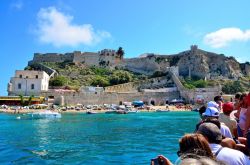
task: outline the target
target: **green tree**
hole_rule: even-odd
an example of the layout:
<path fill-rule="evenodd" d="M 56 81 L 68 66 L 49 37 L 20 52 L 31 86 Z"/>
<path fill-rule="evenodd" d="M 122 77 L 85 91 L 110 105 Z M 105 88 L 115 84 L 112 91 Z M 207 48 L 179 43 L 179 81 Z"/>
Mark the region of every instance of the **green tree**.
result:
<path fill-rule="evenodd" d="M 125 83 L 132 81 L 132 76 L 128 71 L 124 71 L 120 70 L 119 71 L 115 71 L 111 76 L 110 80 L 110 84 L 113 85 Z"/>
<path fill-rule="evenodd" d="M 49 84 L 52 86 L 62 86 L 67 85 L 68 81 L 69 81 L 67 77 L 62 76 L 58 76 L 50 80 Z"/>
<path fill-rule="evenodd" d="M 32 99 L 33 97 L 34 99 L 34 95 L 31 95 L 28 100 L 28 105 L 31 105 Z"/>
<path fill-rule="evenodd" d="M 244 92 L 244 89 L 241 83 L 239 82 L 241 81 L 236 81 L 232 82 L 227 82 L 227 83 L 223 85 L 222 90 L 223 93 L 228 94 L 234 94 L 238 92 Z"/>
<path fill-rule="evenodd" d="M 20 101 L 21 106 L 25 106 L 25 103 L 23 95 L 21 95 L 23 94 L 19 95 Z"/>
<path fill-rule="evenodd" d="M 125 53 L 124 52 L 123 48 L 121 47 L 119 47 L 116 53 L 118 56 L 119 54 L 120 59 L 122 59 Z"/>
<path fill-rule="evenodd" d="M 92 82 L 91 85 L 93 86 L 97 86 L 104 87 L 109 85 L 109 82 L 107 78 L 99 76 L 95 76 L 95 77 Z"/>

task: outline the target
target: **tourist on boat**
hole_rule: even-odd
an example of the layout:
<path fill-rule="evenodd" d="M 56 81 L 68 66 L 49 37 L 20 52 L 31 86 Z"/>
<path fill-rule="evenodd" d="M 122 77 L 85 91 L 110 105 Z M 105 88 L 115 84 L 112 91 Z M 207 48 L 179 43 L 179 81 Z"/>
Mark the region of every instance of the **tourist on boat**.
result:
<path fill-rule="evenodd" d="M 237 121 L 233 118 L 230 117 L 230 115 L 234 108 L 234 106 L 232 102 L 228 102 L 223 104 L 222 109 L 223 113 L 220 113 L 219 117 L 219 121 L 223 123 L 230 129 L 231 133 L 235 139 L 236 138 L 238 137 L 237 132 Z"/>
<path fill-rule="evenodd" d="M 250 91 L 246 99 L 247 103 L 247 108 L 246 117 L 247 115 L 246 120 L 246 124 L 245 129 L 246 131 L 244 132 L 246 132 L 244 136 L 247 138 L 247 147 L 250 154 Z"/>
<path fill-rule="evenodd" d="M 214 97 L 214 101 L 219 105 L 219 112 L 222 108 L 223 103 L 223 99 L 222 96 L 219 95 Z"/>
<path fill-rule="evenodd" d="M 234 99 L 234 110 L 239 110 L 240 108 L 240 98 L 242 94 L 240 93 L 236 93 Z"/>
<path fill-rule="evenodd" d="M 245 93 L 243 93 L 240 98 L 239 101 L 239 109 L 236 114 L 237 117 L 238 115 L 238 135 L 239 137 L 243 137 L 246 132 L 245 131 L 246 121 L 247 115 L 246 117 L 247 107 L 247 94 Z"/>
<path fill-rule="evenodd" d="M 215 158 L 209 146 L 209 144 L 208 142 L 202 134 L 197 134 L 197 133 L 195 134 L 187 134 L 182 137 L 179 141 L 179 149 L 181 149 L 177 152 L 178 156 L 183 157 L 181 158 L 187 157 L 191 157 L 201 156 L 208 157 L 215 160 Z"/>
<path fill-rule="evenodd" d="M 182 162 L 179 164 L 186 164 L 188 159 L 196 159 L 197 161 L 200 160 L 205 162 L 207 161 L 202 159 L 206 159 L 211 160 L 213 161 L 216 160 L 216 159 L 211 150 L 208 142 L 205 137 L 201 134 L 185 134 L 179 141 L 179 150 L 177 153 L 177 154 L 179 157 L 178 161 L 177 159 L 177 164 L 180 160 Z M 161 155 L 151 161 L 151 165 L 156 164 L 172 165 L 172 164 L 167 158 L 162 155 Z"/>
<path fill-rule="evenodd" d="M 214 118 L 218 120 L 219 116 L 220 113 L 218 109 L 214 107 L 207 107 L 205 112 L 203 114 L 203 119 L 212 118 Z M 229 128 L 223 123 L 221 123 L 221 132 L 223 136 L 233 139 L 233 137 L 231 133 Z"/>
<path fill-rule="evenodd" d="M 213 153 L 217 160 L 224 162 L 229 165 L 246 165 L 250 164 L 249 158 L 243 153 L 240 151 L 226 147 L 222 147 L 221 143 L 222 141 L 222 135 L 220 130 L 215 124 L 211 123 L 204 123 L 200 125 L 197 132 L 198 133 L 202 134 L 208 141 L 211 149 Z"/>

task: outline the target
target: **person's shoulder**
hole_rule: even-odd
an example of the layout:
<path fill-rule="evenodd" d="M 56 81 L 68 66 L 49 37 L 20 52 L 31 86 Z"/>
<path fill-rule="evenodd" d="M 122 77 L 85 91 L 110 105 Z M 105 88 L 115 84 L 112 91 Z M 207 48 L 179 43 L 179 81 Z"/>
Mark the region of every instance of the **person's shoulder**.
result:
<path fill-rule="evenodd" d="M 245 157 L 243 158 L 247 157 L 245 154 L 240 151 L 230 148 L 226 147 L 223 147 L 224 152 L 227 153 L 227 154 L 233 156 L 231 155 L 235 155 L 232 157 L 238 157 L 236 156 L 241 157 Z"/>

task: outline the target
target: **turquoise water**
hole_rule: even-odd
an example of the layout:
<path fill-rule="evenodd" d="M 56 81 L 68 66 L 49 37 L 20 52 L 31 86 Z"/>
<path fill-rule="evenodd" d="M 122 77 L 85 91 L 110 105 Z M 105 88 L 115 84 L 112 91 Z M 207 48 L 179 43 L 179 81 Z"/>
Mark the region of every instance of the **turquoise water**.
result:
<path fill-rule="evenodd" d="M 178 139 L 186 133 L 193 132 L 195 125 L 199 120 L 198 113 L 192 112 L 169 112 L 167 113 L 142 113 L 122 115 L 116 114 L 94 114 L 90 115 L 84 114 L 63 114 L 62 119 L 52 120 L 39 120 L 15 119 L 19 115 L 0 114 L 0 160 L 1 164 L 150 164 L 150 159 L 160 154 L 164 155 L 174 162 L 177 158 L 176 153 L 178 149 Z"/>

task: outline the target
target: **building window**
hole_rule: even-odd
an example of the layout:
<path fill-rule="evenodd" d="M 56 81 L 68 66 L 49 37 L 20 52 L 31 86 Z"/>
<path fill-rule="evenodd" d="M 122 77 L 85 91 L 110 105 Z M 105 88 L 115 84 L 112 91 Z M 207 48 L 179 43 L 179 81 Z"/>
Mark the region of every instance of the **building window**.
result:
<path fill-rule="evenodd" d="M 36 75 L 36 79 L 38 79 L 38 75 Z"/>
<path fill-rule="evenodd" d="M 21 89 L 21 83 L 18 83 L 18 89 Z"/>
<path fill-rule="evenodd" d="M 34 84 L 31 84 L 31 89 L 34 89 Z"/>
<path fill-rule="evenodd" d="M 19 78 L 22 78 L 22 75 L 19 75 Z"/>

